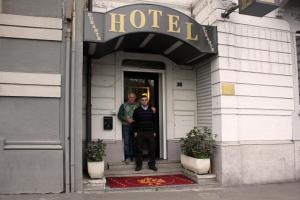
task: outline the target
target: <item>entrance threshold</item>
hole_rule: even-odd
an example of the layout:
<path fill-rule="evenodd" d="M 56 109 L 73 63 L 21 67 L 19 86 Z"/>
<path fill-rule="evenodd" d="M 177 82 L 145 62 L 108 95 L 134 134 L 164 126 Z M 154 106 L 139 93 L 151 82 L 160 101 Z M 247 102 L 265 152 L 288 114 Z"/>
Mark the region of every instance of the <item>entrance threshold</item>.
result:
<path fill-rule="evenodd" d="M 143 162 L 143 169 L 139 172 L 134 171 L 135 165 L 134 163 L 125 164 L 124 162 L 120 162 L 108 163 L 107 168 L 105 171 L 105 177 L 122 177 L 147 176 L 170 175 L 181 174 L 194 181 L 196 183 L 192 184 L 169 185 L 161 186 L 134 187 L 118 188 L 110 188 L 106 183 L 106 178 L 100 179 L 90 179 L 86 177 L 84 180 L 84 193 L 94 193 L 132 191 L 165 191 L 180 190 L 215 189 L 221 187 L 216 180 L 216 174 L 211 174 L 199 175 L 185 169 L 183 169 L 179 161 L 158 160 L 156 164 L 158 171 L 154 172 L 154 171 L 148 169 L 147 162 Z"/>
<path fill-rule="evenodd" d="M 123 162 L 116 162 L 108 163 L 108 168 L 105 172 L 105 176 L 108 177 L 115 177 L 120 176 L 118 177 L 127 176 L 133 176 L 154 175 L 162 175 L 173 174 L 177 174 L 182 172 L 182 167 L 179 161 L 158 160 L 156 162 L 156 166 L 159 170 L 155 172 L 149 169 L 148 170 L 148 165 L 147 161 L 143 161 L 143 167 L 141 171 L 135 171 L 135 163 L 133 162 L 128 163 L 130 164 L 126 164 Z"/>

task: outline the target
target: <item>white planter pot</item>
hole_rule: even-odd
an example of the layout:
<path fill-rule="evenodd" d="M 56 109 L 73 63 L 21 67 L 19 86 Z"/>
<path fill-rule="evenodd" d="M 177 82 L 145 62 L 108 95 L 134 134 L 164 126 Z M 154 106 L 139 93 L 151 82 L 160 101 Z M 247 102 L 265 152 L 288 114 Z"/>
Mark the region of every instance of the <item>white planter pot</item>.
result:
<path fill-rule="evenodd" d="M 181 157 L 181 163 L 183 167 L 194 172 L 198 174 L 204 174 L 208 173 L 208 172 L 210 168 L 210 159 L 199 159 L 187 156 L 182 154 Z"/>
<path fill-rule="evenodd" d="M 100 161 L 102 162 L 88 162 L 88 172 L 90 177 L 93 178 L 103 178 L 104 174 L 104 161 Z"/>

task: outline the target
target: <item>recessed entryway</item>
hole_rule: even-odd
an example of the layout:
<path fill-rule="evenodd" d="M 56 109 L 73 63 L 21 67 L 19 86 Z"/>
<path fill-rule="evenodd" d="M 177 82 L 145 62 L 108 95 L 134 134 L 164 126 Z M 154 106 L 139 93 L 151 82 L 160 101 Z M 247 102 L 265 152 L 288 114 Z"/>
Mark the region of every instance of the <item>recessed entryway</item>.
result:
<path fill-rule="evenodd" d="M 139 101 L 140 97 L 143 95 L 147 95 L 149 99 L 149 106 L 154 107 L 156 110 L 156 118 L 155 116 L 157 126 L 155 132 L 157 133 L 156 142 L 156 159 L 163 158 L 162 153 L 160 153 L 160 147 L 163 142 L 164 141 L 160 141 L 163 139 L 161 130 L 162 123 L 160 123 L 160 107 L 164 106 L 160 103 L 161 96 L 160 98 L 160 88 L 161 90 L 159 83 L 159 73 L 140 72 L 128 71 L 124 71 L 124 102 L 128 101 L 127 100 L 127 95 L 130 91 L 131 92 L 135 93 L 137 97 L 137 101 Z M 143 155 L 147 156 L 147 151 L 145 151 Z"/>

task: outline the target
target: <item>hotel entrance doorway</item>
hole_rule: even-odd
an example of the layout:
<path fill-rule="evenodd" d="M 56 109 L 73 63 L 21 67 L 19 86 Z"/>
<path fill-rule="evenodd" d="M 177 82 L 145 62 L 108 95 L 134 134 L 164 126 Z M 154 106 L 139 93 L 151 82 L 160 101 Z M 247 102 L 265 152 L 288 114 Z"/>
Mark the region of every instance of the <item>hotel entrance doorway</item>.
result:
<path fill-rule="evenodd" d="M 152 106 L 156 108 L 156 125 L 157 123 L 156 132 L 156 141 L 155 139 L 156 145 L 156 158 L 160 158 L 160 129 L 159 124 L 160 126 L 159 119 L 160 110 L 159 99 L 159 74 L 157 73 L 139 72 L 124 72 L 124 102 L 127 101 L 127 95 L 130 91 L 131 92 L 135 93 L 137 97 L 137 101 L 139 101 L 140 97 L 143 95 L 147 95 L 149 100 L 149 106 Z M 147 156 L 147 151 L 144 151 L 144 156 Z"/>

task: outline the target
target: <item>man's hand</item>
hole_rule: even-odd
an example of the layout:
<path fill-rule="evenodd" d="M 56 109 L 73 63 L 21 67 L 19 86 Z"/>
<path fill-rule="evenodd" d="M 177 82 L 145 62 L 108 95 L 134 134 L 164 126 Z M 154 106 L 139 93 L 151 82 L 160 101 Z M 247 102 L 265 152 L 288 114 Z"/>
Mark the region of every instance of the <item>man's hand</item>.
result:
<path fill-rule="evenodd" d="M 132 123 L 135 121 L 130 117 L 127 117 L 126 119 L 127 123 L 131 124 Z"/>
<path fill-rule="evenodd" d="M 154 137 L 156 137 L 156 133 L 153 133 Z"/>
<path fill-rule="evenodd" d="M 136 137 L 138 133 L 136 131 L 134 134 L 135 138 Z"/>
<path fill-rule="evenodd" d="M 152 106 L 151 108 L 154 114 L 155 112 L 156 114 L 156 108 Z"/>

